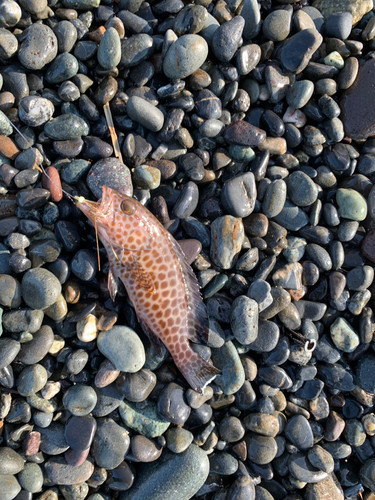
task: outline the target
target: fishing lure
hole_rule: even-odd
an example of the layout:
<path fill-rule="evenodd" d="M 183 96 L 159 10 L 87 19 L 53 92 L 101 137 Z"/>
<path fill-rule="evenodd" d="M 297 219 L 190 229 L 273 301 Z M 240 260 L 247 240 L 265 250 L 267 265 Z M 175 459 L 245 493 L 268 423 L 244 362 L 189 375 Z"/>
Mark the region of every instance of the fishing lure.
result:
<path fill-rule="evenodd" d="M 208 329 L 208 320 L 196 277 L 178 243 L 151 213 L 140 202 L 103 185 L 101 201 L 97 202 L 89 201 L 82 197 L 76 197 L 77 206 L 93 224 L 102 243 L 106 250 L 110 266 L 108 277 L 108 290 L 113 301 L 117 291 L 116 279 L 121 280 L 135 309 L 139 322 L 155 348 L 160 352 L 161 342 L 168 349 L 176 365 L 191 387 L 199 393 L 220 371 L 202 358 L 191 347 L 189 341 L 198 342 L 207 339 Z"/>

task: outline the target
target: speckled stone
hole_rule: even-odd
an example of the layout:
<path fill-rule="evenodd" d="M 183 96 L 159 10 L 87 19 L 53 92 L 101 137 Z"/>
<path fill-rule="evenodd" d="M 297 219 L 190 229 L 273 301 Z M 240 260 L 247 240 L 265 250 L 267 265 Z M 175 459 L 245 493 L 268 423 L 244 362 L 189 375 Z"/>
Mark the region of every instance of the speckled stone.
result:
<path fill-rule="evenodd" d="M 87 183 L 94 196 L 99 200 L 102 196 L 102 186 L 105 185 L 123 194 L 130 196 L 133 194 L 133 188 L 131 180 L 130 170 L 126 165 L 115 158 L 106 158 L 96 162 L 89 171 L 87 178 Z"/>

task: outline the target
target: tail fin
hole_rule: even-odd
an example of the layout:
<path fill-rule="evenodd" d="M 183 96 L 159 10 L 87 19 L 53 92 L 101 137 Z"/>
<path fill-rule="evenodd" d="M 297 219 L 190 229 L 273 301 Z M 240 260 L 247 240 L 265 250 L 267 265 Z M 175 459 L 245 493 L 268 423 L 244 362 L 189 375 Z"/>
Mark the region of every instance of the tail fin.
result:
<path fill-rule="evenodd" d="M 192 354 L 188 363 L 185 358 L 180 366 L 177 361 L 176 365 L 179 369 L 186 380 L 192 388 L 194 390 L 200 394 L 202 394 L 204 388 L 220 373 L 221 373 L 219 369 L 210 364 L 206 361 L 194 351 L 191 349 Z"/>

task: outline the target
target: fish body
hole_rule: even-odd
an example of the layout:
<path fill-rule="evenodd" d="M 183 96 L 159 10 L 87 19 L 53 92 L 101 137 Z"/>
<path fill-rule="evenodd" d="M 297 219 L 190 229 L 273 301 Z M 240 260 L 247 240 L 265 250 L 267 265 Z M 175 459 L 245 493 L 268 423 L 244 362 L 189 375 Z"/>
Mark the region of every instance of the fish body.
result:
<path fill-rule="evenodd" d="M 135 309 L 139 322 L 153 344 L 157 346 L 161 341 L 169 351 L 176 365 L 192 388 L 199 393 L 220 371 L 202 358 L 191 348 L 189 340 L 197 342 L 208 334 L 206 311 L 199 290 L 199 284 L 178 243 L 171 235 L 145 207 L 133 198 L 121 194 L 103 185 L 103 194 L 99 203 L 81 199 L 77 205 L 93 224 L 107 253 L 110 265 L 108 286 L 112 300 L 116 293 L 116 279 L 121 280 Z"/>

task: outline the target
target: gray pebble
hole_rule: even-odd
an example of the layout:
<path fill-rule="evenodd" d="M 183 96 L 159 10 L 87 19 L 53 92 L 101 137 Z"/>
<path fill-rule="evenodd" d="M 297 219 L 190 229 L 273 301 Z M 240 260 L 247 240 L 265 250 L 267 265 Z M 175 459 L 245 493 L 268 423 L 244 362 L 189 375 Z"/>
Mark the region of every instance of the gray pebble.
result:
<path fill-rule="evenodd" d="M 21 284 L 21 290 L 22 296 L 27 305 L 32 308 L 42 310 L 55 303 L 61 293 L 61 285 L 59 281 L 51 272 L 46 269 L 40 268 L 35 269 L 31 269 L 24 274 Z"/>
<path fill-rule="evenodd" d="M 132 330 L 125 326 L 114 326 L 111 330 L 100 333 L 97 340 L 99 350 L 109 359 L 118 370 L 133 373 L 141 369 L 145 362 L 145 353 L 143 345 L 137 334 Z"/>
<path fill-rule="evenodd" d="M 258 335 L 258 305 L 255 300 L 252 299 L 245 296 L 239 296 L 233 301 L 231 312 L 231 328 L 236 339 L 243 345 L 247 345 L 255 341 Z"/>

